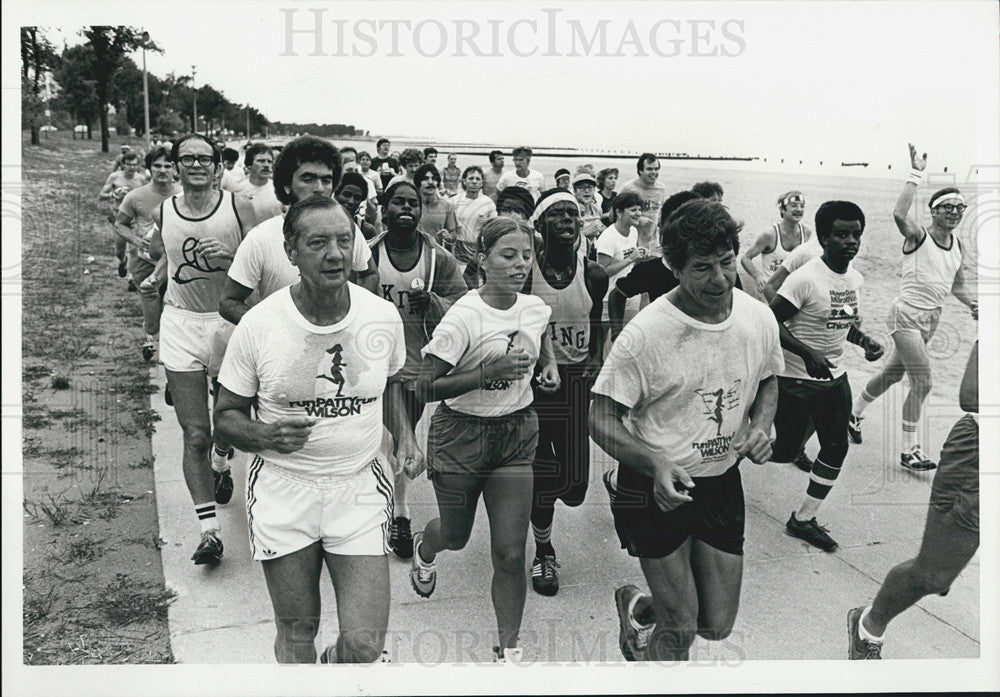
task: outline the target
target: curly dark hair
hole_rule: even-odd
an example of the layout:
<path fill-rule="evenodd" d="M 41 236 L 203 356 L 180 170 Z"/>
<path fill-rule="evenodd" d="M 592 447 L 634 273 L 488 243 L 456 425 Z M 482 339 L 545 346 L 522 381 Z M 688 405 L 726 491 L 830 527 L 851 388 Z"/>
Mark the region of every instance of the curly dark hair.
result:
<path fill-rule="evenodd" d="M 303 136 L 288 142 L 278 155 L 273 168 L 272 182 L 277 199 L 284 204 L 289 205 L 295 202 L 293 198 L 285 189 L 290 186 L 293 174 L 304 163 L 320 163 L 330 168 L 333 175 L 333 187 L 338 187 L 342 172 L 342 158 L 336 147 L 332 143 L 314 136 Z"/>

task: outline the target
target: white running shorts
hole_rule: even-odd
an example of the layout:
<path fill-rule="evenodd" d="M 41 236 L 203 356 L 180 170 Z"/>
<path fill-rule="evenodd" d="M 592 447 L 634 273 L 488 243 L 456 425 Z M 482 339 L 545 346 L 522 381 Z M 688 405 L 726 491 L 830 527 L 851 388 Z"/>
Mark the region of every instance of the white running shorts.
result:
<path fill-rule="evenodd" d="M 204 313 L 187 311 L 170 305 L 164 305 L 160 322 L 160 362 L 166 370 L 177 372 L 192 372 L 204 370 L 211 377 L 217 377 L 230 338 L 235 326 L 216 313 Z"/>
<path fill-rule="evenodd" d="M 270 560 L 299 551 L 318 541 L 322 542 L 324 551 L 332 554 L 381 556 L 389 552 L 389 528 L 393 515 L 393 473 L 378 456 L 356 474 L 330 477 L 309 477 L 290 472 L 255 456 L 248 470 L 247 491 L 247 509 L 250 543 L 254 561 Z"/>

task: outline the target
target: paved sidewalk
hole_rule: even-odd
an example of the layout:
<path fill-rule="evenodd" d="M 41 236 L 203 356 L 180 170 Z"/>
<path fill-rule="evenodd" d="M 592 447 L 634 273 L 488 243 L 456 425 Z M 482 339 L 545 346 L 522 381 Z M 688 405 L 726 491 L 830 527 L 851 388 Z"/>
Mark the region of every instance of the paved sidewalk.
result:
<path fill-rule="evenodd" d="M 804 493 L 808 476 L 791 465 L 741 465 L 747 501 L 745 568 L 740 611 L 732 637 L 722 642 L 696 641 L 691 657 L 701 665 L 732 665 L 750 659 L 846 659 L 846 610 L 870 602 L 889 568 L 915 554 L 919 546 L 932 474 L 916 475 L 899 469 L 897 443 L 885 445 L 887 435 L 896 440 L 901 388 L 896 388 L 866 413 L 864 444 L 852 447 L 841 477 L 818 517 L 840 544 L 840 551 L 829 555 L 784 534 L 784 523 Z M 250 556 L 245 517 L 246 455 L 238 454 L 233 463 L 236 490 L 232 502 L 220 509 L 225 556 L 219 568 L 196 567 L 189 559 L 198 541 L 198 527 L 181 471 L 181 434 L 173 409 L 163 404 L 163 370 L 157 370 L 152 406 L 162 416 L 153 439 L 156 490 L 166 585 L 178 594 L 168 613 L 173 651 L 178 663 L 273 663 L 273 615 L 261 568 Z M 560 564 L 561 589 L 556 597 L 540 597 L 529 588 L 522 637 L 526 661 L 591 662 L 621 661 L 613 589 L 626 582 L 645 588 L 639 564 L 620 549 L 600 475 L 608 466 L 608 458 L 596 448 L 586 503 L 577 509 L 557 508 L 553 537 Z M 390 558 L 392 604 L 386 648 L 394 662 L 489 662 L 496 636 L 489 594 L 490 574 L 487 521 L 482 505 L 467 549 L 439 556 L 437 589 L 431 599 L 420 599 L 408 584 L 409 563 Z M 980 656 L 979 561 L 978 554 L 945 597 L 929 597 L 891 624 L 884 653 L 886 658 L 974 658 Z M 932 394 L 926 410 L 931 434 L 927 449 L 935 458 L 959 411 Z M 423 478 L 410 486 L 415 531 L 437 514 L 430 482 Z M 317 647 L 333 642 L 336 632 L 335 600 L 327 575 L 323 576 L 323 622 Z M 534 552 L 529 532 L 528 559 Z"/>

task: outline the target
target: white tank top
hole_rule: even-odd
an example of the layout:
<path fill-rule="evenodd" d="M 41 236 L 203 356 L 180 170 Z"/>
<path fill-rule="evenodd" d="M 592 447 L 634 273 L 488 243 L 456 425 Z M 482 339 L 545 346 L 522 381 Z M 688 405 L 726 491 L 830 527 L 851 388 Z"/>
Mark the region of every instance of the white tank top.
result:
<path fill-rule="evenodd" d="M 380 281 L 379 292 L 380 296 L 395 306 L 403 322 L 406 351 L 406 361 L 398 376 L 405 382 L 415 381 L 422 361 L 420 350 L 429 340 L 424 334 L 423 317 L 409 306 L 409 295 L 414 280 L 418 278 L 423 281 L 423 289 L 432 291 L 431 276 L 431 263 L 428 243 L 418 234 L 421 251 L 416 263 L 409 270 L 400 270 L 391 262 L 385 243 L 385 238 L 379 240 L 376 246 L 377 267 Z"/>
<path fill-rule="evenodd" d="M 540 297 L 552 310 L 548 325 L 550 336 L 558 364 L 580 363 L 588 358 L 590 335 L 590 320 L 589 315 L 592 308 L 592 300 L 586 286 L 586 245 L 581 244 L 576 252 L 577 256 L 575 274 L 568 286 L 560 290 L 552 287 L 547 281 L 537 262 L 537 258 L 533 260 L 532 283 L 531 294 Z"/>
<path fill-rule="evenodd" d="M 243 237 L 242 224 L 236 212 L 234 195 L 230 192 L 216 192 L 219 196 L 219 201 L 209 214 L 202 218 L 194 219 L 185 217 L 177 211 L 177 201 L 182 195 L 173 196 L 161 204 L 161 233 L 168 264 L 168 283 L 164 303 L 190 312 L 216 313 L 230 262 L 217 260 L 206 261 L 195 255 L 194 249 L 200 239 L 210 237 L 216 238 L 233 250 L 237 248 Z"/>
<path fill-rule="evenodd" d="M 921 310 L 934 310 L 941 307 L 945 299 L 950 292 L 956 275 L 961 265 L 962 253 L 960 242 L 953 233 L 949 247 L 943 247 L 937 243 L 924 227 L 924 237 L 913 250 L 906 251 L 904 246 L 899 299 L 909 305 Z"/>
<path fill-rule="evenodd" d="M 772 226 L 775 234 L 775 248 L 770 252 L 765 252 L 760 255 L 761 261 L 761 267 L 765 274 L 772 275 L 794 249 L 786 250 L 781 243 L 781 233 L 780 224 L 777 223 Z M 799 242 L 795 245 L 796 247 L 805 241 L 804 229 L 800 222 L 797 226 L 797 230 L 799 237 Z"/>

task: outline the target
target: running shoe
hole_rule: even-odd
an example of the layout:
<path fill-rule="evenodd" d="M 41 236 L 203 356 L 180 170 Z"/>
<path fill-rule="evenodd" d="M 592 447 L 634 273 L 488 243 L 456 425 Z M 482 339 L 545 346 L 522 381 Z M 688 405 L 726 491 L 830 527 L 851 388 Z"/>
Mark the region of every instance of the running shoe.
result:
<path fill-rule="evenodd" d="M 119 259 L 119 264 L 117 270 L 118 275 L 120 278 L 124 278 L 128 275 L 127 265 L 127 261 L 124 259 Z"/>
<path fill-rule="evenodd" d="M 201 565 L 206 564 L 214 566 L 221 562 L 223 554 L 223 544 L 215 532 L 209 531 L 202 533 L 201 541 L 192 557 L 195 565 Z"/>
<path fill-rule="evenodd" d="M 155 355 L 155 344 L 151 341 L 147 341 L 142 344 L 141 348 L 142 356 L 145 361 L 151 361 Z"/>
<path fill-rule="evenodd" d="M 416 552 L 412 554 L 410 576 L 411 584 L 417 594 L 422 597 L 426 598 L 430 597 L 434 590 L 436 585 L 436 566 L 435 562 L 426 563 L 420 557 L 418 552 L 420 543 L 422 542 L 423 532 L 418 532 L 413 539 L 413 545 Z"/>
<path fill-rule="evenodd" d="M 609 497 L 612 504 L 614 504 L 616 497 L 616 491 L 612 479 L 614 472 L 611 470 L 607 470 L 602 476 L 602 480 Z"/>
<path fill-rule="evenodd" d="M 545 555 L 540 557 L 536 556 L 533 561 L 531 573 L 532 579 L 532 587 L 537 593 L 547 596 L 552 596 L 556 595 L 559 589 L 559 584 L 558 575 L 556 569 L 560 567 L 554 555 Z"/>
<path fill-rule="evenodd" d="M 403 517 L 395 517 L 392 522 L 390 537 L 390 545 L 396 556 L 402 559 L 409 559 L 413 557 L 414 541 L 411 535 L 411 522 L 409 518 Z"/>
<path fill-rule="evenodd" d="M 648 646 L 649 638 L 655 626 L 655 622 L 648 625 L 639 625 L 628 611 L 633 597 L 643 595 L 636 586 L 630 584 L 617 588 L 614 595 L 620 625 L 619 644 L 622 654 L 626 661 L 635 661 L 641 659 Z"/>
<path fill-rule="evenodd" d="M 813 465 L 813 460 L 806 455 L 804 450 L 797 455 L 793 461 L 793 464 L 799 469 L 807 473 L 810 473 Z"/>
<path fill-rule="evenodd" d="M 229 468 L 221 472 L 213 470 L 214 486 L 214 498 L 216 503 L 222 505 L 228 504 L 232 497 L 234 490 L 234 482 Z"/>
<path fill-rule="evenodd" d="M 323 664 L 337 663 L 336 654 L 336 642 L 326 647 L 320 655 L 320 662 Z M 383 650 L 379 659 L 377 662 L 382 663 L 391 663 L 392 661 L 387 650 Z"/>
<path fill-rule="evenodd" d="M 851 414 L 849 418 L 848 429 L 848 434 L 851 440 L 856 444 L 861 444 L 862 442 L 861 422 L 864 417 L 856 417 L 855 415 Z"/>
<path fill-rule="evenodd" d="M 127 292 L 138 292 L 138 287 L 131 278 L 127 278 Z"/>
<path fill-rule="evenodd" d="M 493 646 L 493 662 L 501 664 L 518 664 L 522 662 L 523 652 L 522 647 L 508 647 L 501 650 L 499 646 Z"/>
<path fill-rule="evenodd" d="M 170 391 L 169 386 L 165 386 L 164 393 L 164 401 L 167 406 L 173 406 L 174 404 L 172 396 Z"/>
<path fill-rule="evenodd" d="M 859 629 L 860 621 L 864 608 L 860 607 L 850 610 L 847 615 L 849 646 L 848 659 L 853 660 L 881 660 L 881 643 L 869 641 L 861 637 Z"/>
<path fill-rule="evenodd" d="M 786 533 L 791 536 L 799 538 L 820 549 L 826 552 L 832 552 L 837 549 L 838 545 L 827 533 L 827 528 L 818 524 L 815 517 L 807 521 L 798 521 L 793 513 L 786 524 Z"/>
<path fill-rule="evenodd" d="M 915 445 L 908 453 L 902 452 L 900 462 L 901 466 L 912 471 L 920 472 L 933 470 L 937 468 L 937 464 L 930 460 L 923 452 L 919 445 Z"/>

